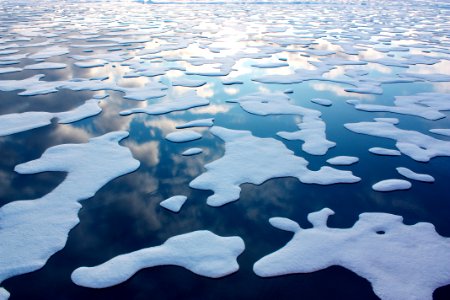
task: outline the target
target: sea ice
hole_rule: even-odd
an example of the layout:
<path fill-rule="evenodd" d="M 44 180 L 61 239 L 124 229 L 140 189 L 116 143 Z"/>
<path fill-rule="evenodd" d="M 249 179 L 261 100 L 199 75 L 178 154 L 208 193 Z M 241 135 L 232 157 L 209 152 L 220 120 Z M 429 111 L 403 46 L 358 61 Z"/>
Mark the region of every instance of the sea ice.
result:
<path fill-rule="evenodd" d="M 200 106 L 208 105 L 210 103 L 208 99 L 199 96 L 193 91 L 189 92 L 184 95 L 180 96 L 181 99 L 174 101 L 157 103 L 144 108 L 137 108 L 121 111 L 119 115 L 129 115 L 135 113 L 145 113 L 151 115 L 156 115 L 169 113 L 175 111 L 187 110 L 188 109 Z"/>
<path fill-rule="evenodd" d="M 317 171 L 311 171 L 307 168 L 308 162 L 301 157 L 295 156 L 293 152 L 285 147 L 283 143 L 273 138 L 259 138 L 254 136 L 248 131 L 231 130 L 213 125 L 210 131 L 225 142 L 225 156 L 204 166 L 208 170 L 190 182 L 189 187 L 205 190 L 211 190 L 215 193 L 207 199 L 207 204 L 213 206 L 220 206 L 239 199 L 240 185 L 246 183 L 261 184 L 270 179 L 284 177 L 295 177 L 304 183 L 312 183 L 326 185 L 340 183 L 352 183 L 360 181 L 359 177 L 354 176 L 351 171 L 344 171 L 325 166 Z"/>
<path fill-rule="evenodd" d="M 303 229 L 293 221 L 283 218 L 270 219 L 271 223 L 275 223 L 275 227 L 294 232 L 293 238 L 281 249 L 264 257 L 255 263 L 253 267 L 255 273 L 263 277 L 276 276 L 295 273 L 308 273 L 317 271 L 336 265 L 344 267 L 367 279 L 371 284 L 376 295 L 384 300 L 432 300 L 433 291 L 439 287 L 450 284 L 450 240 L 439 235 L 432 224 L 423 222 L 412 225 L 405 225 L 401 216 L 384 213 L 363 213 L 359 215 L 359 220 L 350 228 L 331 228 L 326 225 L 328 217 L 334 213 L 331 209 L 325 208 L 320 211 L 308 214 L 308 219 L 314 226 L 308 229 Z"/>
<path fill-rule="evenodd" d="M 430 129 L 429 131 L 435 134 L 437 134 L 445 136 L 450 136 L 450 129 Z"/>
<path fill-rule="evenodd" d="M 426 174 L 422 174 L 416 173 L 409 169 L 404 167 L 398 167 L 395 169 L 399 172 L 398 173 L 409 179 L 426 182 L 433 182 L 436 180 L 430 175 Z"/>
<path fill-rule="evenodd" d="M 120 146 L 118 142 L 128 136 L 128 132 L 120 131 L 109 133 L 99 137 L 91 138 L 87 144 L 67 144 L 55 146 L 46 150 L 40 158 L 16 166 L 15 171 L 21 174 L 34 174 L 47 171 L 68 172 L 65 180 L 52 191 L 39 199 L 15 201 L 8 203 L 0 208 L 0 240 L 9 242 L 0 243 L 0 283 L 7 278 L 37 270 L 44 266 L 49 257 L 64 247 L 70 230 L 80 222 L 77 215 L 81 207 L 79 202 L 92 197 L 99 189 L 110 181 L 118 177 L 134 171 L 139 167 L 139 162 L 133 158 L 128 148 Z"/>
<path fill-rule="evenodd" d="M 244 251 L 245 245 L 242 239 L 236 236 L 228 237 L 221 237 L 209 231 L 203 230 L 187 233 L 169 238 L 163 245 L 143 249 L 130 253 L 117 256 L 102 264 L 94 267 L 81 267 L 75 270 L 71 276 L 73 282 L 78 285 L 93 288 L 104 288 L 119 284 L 127 280 L 138 271 L 145 268 L 164 265 L 174 265 L 183 267 L 199 275 L 214 278 L 219 278 L 236 272 L 239 268 L 237 261 L 237 257 Z"/>
<path fill-rule="evenodd" d="M 172 86 L 176 86 L 191 87 L 200 87 L 206 84 L 207 82 L 203 80 L 184 79 L 176 78 L 177 79 L 172 79 Z"/>
<path fill-rule="evenodd" d="M 33 59 L 45 59 L 56 56 L 64 55 L 69 53 L 69 49 L 67 47 L 63 47 L 56 45 L 46 48 L 45 48 L 29 56 L 28 58 Z"/>
<path fill-rule="evenodd" d="M 389 156 L 400 156 L 401 154 L 401 152 L 397 150 L 393 149 L 389 149 L 380 147 L 373 147 L 369 149 L 369 152 L 373 153 L 373 154 Z"/>
<path fill-rule="evenodd" d="M 378 182 L 372 186 L 373 190 L 383 192 L 387 192 L 401 190 L 405 190 L 410 189 L 412 185 L 409 181 L 398 179 L 386 179 L 388 180 L 383 180 Z"/>
<path fill-rule="evenodd" d="M 164 137 L 168 140 L 172 142 L 180 143 L 192 141 L 196 140 L 201 138 L 203 136 L 199 133 L 191 130 L 182 130 L 184 131 L 179 131 L 171 132 Z"/>
<path fill-rule="evenodd" d="M 24 69 L 35 70 L 58 69 L 62 69 L 67 67 L 67 64 L 63 63 L 47 62 L 42 62 L 40 63 L 34 64 L 25 66 Z"/>
<path fill-rule="evenodd" d="M 314 98 L 310 100 L 311 102 L 324 106 L 330 106 L 332 105 L 332 101 L 328 99 L 318 98 Z"/>
<path fill-rule="evenodd" d="M 0 136 L 4 136 L 48 125 L 51 123 L 51 119 L 56 118 L 58 119 L 58 123 L 65 124 L 75 122 L 85 118 L 99 114 L 102 110 L 98 104 L 100 100 L 92 99 L 86 101 L 84 104 L 70 111 L 56 113 L 42 112 L 29 112 L 0 115 Z"/>
<path fill-rule="evenodd" d="M 359 159 L 358 157 L 346 156 L 336 156 L 338 157 L 334 157 L 327 160 L 326 162 L 333 165 L 351 165 L 359 161 Z"/>
<path fill-rule="evenodd" d="M 0 74 L 2 74 L 18 72 L 22 71 L 22 68 L 10 67 L 3 67 L 5 68 L 0 68 Z"/>
<path fill-rule="evenodd" d="M 208 119 L 203 119 L 195 120 L 185 123 L 181 125 L 176 126 L 177 129 L 189 128 L 194 127 L 209 127 L 213 126 L 214 122 L 214 118 L 206 118 Z"/>
<path fill-rule="evenodd" d="M 178 195 L 169 198 L 161 202 L 160 201 L 160 206 L 161 206 L 173 212 L 178 213 L 181 209 L 187 199 L 187 197 L 182 195 Z"/>
<path fill-rule="evenodd" d="M 202 153 L 204 151 L 200 148 L 190 148 L 188 149 L 183 152 L 182 151 L 182 155 L 186 156 L 190 156 Z"/>
<path fill-rule="evenodd" d="M 404 154 L 417 161 L 423 162 L 427 162 L 432 158 L 438 156 L 450 156 L 450 142 L 437 139 L 416 131 L 399 129 L 394 124 L 383 122 L 362 122 L 358 123 L 350 123 L 344 124 L 345 127 L 353 132 L 396 140 L 396 147 Z"/>

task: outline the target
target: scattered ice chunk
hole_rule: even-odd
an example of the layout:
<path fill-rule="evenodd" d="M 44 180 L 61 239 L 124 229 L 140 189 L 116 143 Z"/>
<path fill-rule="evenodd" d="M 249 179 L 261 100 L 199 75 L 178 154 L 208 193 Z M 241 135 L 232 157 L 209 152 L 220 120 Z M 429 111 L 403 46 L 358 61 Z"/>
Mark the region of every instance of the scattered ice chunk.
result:
<path fill-rule="evenodd" d="M 383 180 L 378 182 L 372 186 L 373 190 L 383 192 L 387 192 L 401 190 L 406 190 L 411 188 L 412 184 L 408 181 L 400 179 L 386 179 L 388 180 Z"/>
<path fill-rule="evenodd" d="M 236 236 L 230 237 L 221 237 L 209 231 L 202 230 L 171 237 L 163 245 L 143 249 L 130 253 L 117 256 L 110 260 L 100 265 L 93 267 L 81 267 L 75 270 L 71 276 L 73 282 L 78 285 L 93 288 L 104 288 L 119 284 L 127 280 L 139 270 L 146 268 L 163 265 L 174 265 L 183 267 L 199 275 L 214 278 L 219 278 L 236 272 L 239 268 L 237 261 L 237 257 L 244 251 L 245 245 L 242 239 Z"/>
<path fill-rule="evenodd" d="M 86 101 L 84 104 L 70 111 L 57 113 L 41 112 L 29 112 L 0 115 L 0 136 L 8 135 L 28 130 L 45 126 L 50 124 L 52 118 L 59 118 L 58 123 L 66 124 L 99 114 L 102 110 L 98 105 L 98 100 L 92 99 Z"/>
<path fill-rule="evenodd" d="M 409 96 L 396 96 L 394 102 L 395 106 L 391 106 L 371 104 L 356 104 L 355 108 L 359 110 L 378 112 L 390 112 L 409 115 L 419 116 L 426 119 L 433 120 L 437 120 L 445 117 L 445 115 L 439 111 L 446 111 L 450 110 L 450 94 L 434 93 L 418 93 L 420 94 Z"/>
<path fill-rule="evenodd" d="M 392 139 L 397 141 L 396 146 L 402 153 L 417 161 L 423 162 L 427 162 L 432 158 L 438 156 L 450 156 L 450 142 L 437 139 L 419 132 L 415 131 L 399 129 L 394 124 L 383 122 L 362 122 L 358 123 L 350 123 L 344 124 L 345 127 L 353 132 Z"/>
<path fill-rule="evenodd" d="M 191 87 L 200 87 L 206 84 L 206 81 L 202 80 L 185 79 L 175 78 L 177 79 L 172 79 L 172 86 L 176 86 Z"/>
<path fill-rule="evenodd" d="M 373 147 L 369 149 L 369 152 L 373 153 L 373 154 L 389 156 L 400 156 L 401 154 L 401 152 L 397 150 L 393 149 L 389 149 L 380 147 Z"/>
<path fill-rule="evenodd" d="M 310 273 L 336 265 L 346 268 L 367 279 L 371 284 L 376 295 L 382 299 L 389 300 L 432 299 L 433 290 L 450 283 L 450 240 L 439 235 L 432 224 L 422 222 L 412 225 L 405 225 L 401 216 L 384 213 L 360 213 L 359 220 L 350 228 L 331 228 L 325 225 L 329 216 L 334 213 L 330 208 L 325 209 L 308 215 L 308 220 L 314 219 L 318 225 L 308 229 L 303 229 L 298 225 L 290 225 L 294 232 L 293 238 L 282 248 L 262 258 L 254 264 L 253 269 L 256 274 L 263 277 L 277 276 L 295 273 Z"/>
<path fill-rule="evenodd" d="M 10 293 L 5 289 L 1 287 L 0 288 L 0 300 L 5 300 L 9 299 L 10 295 Z"/>
<path fill-rule="evenodd" d="M 255 63 L 251 64 L 252 67 L 261 68 L 276 68 L 289 66 L 289 64 L 285 62 L 279 61 L 277 62 L 267 62 Z"/>
<path fill-rule="evenodd" d="M 178 213 L 181 209 L 187 199 L 187 197 L 182 195 L 178 195 L 169 198 L 161 202 L 160 205 L 161 206 L 173 212 Z"/>
<path fill-rule="evenodd" d="M 201 138 L 203 136 L 199 133 L 191 130 L 184 130 L 182 131 L 177 131 L 170 133 L 165 136 L 166 139 L 172 142 L 180 143 L 192 141 L 196 140 Z"/>
<path fill-rule="evenodd" d="M 450 136 L 450 129 L 430 129 L 429 131 L 433 133 L 445 136 Z"/>
<path fill-rule="evenodd" d="M 426 174 L 422 174 L 416 173 L 409 169 L 404 167 L 397 167 L 396 169 L 398 172 L 400 174 L 406 177 L 406 178 L 418 181 L 429 182 L 433 182 L 435 181 L 433 177 L 430 175 Z"/>
<path fill-rule="evenodd" d="M 176 126 L 177 129 L 189 128 L 194 127 L 209 127 L 213 126 L 214 122 L 214 118 L 206 118 L 208 119 L 204 119 L 194 120 L 181 125 Z"/>
<path fill-rule="evenodd" d="M 78 61 L 73 64 L 76 66 L 82 68 L 88 68 L 101 67 L 107 64 L 108 63 L 106 60 L 100 59 L 94 59 L 92 60 Z"/>
<path fill-rule="evenodd" d="M 332 105 L 332 101 L 328 99 L 318 98 L 314 98 L 310 100 L 311 102 L 324 106 L 330 106 Z"/>
<path fill-rule="evenodd" d="M 243 81 L 233 78 L 225 78 L 223 79 L 222 80 L 222 84 L 226 85 L 243 84 Z"/>
<path fill-rule="evenodd" d="M 188 109 L 200 106 L 209 105 L 209 100 L 205 98 L 199 96 L 193 91 L 181 96 L 180 100 L 168 102 L 162 102 L 157 104 L 153 104 L 147 107 L 143 108 L 137 108 L 121 111 L 119 115 L 129 115 L 135 113 L 145 113 L 151 115 L 156 115 L 169 113 L 175 111 L 187 110 Z"/>
<path fill-rule="evenodd" d="M 56 69 L 62 69 L 67 67 L 67 64 L 63 63 L 47 62 L 41 62 L 43 63 L 39 63 L 25 66 L 24 69 L 35 70 Z"/>
<path fill-rule="evenodd" d="M 182 155 L 186 156 L 190 156 L 199 154 L 203 152 L 204 151 L 200 148 L 191 148 L 189 149 L 188 149 L 183 152 L 182 151 Z"/>
<path fill-rule="evenodd" d="M 338 157 L 334 157 L 327 160 L 326 162 L 333 165 L 351 165 L 359 161 L 359 159 L 358 157 L 346 156 L 336 156 Z"/>
<path fill-rule="evenodd" d="M 64 47 L 56 45 L 55 46 L 51 46 L 47 48 L 45 48 L 29 56 L 28 58 L 33 59 L 47 59 L 51 57 L 63 55 L 69 53 L 68 47 Z"/>
<path fill-rule="evenodd" d="M 270 224 L 274 227 L 279 229 L 292 232 L 296 232 L 300 230 L 301 229 L 299 225 L 295 222 L 287 218 L 278 217 L 274 217 L 269 219 Z"/>
<path fill-rule="evenodd" d="M 398 124 L 399 122 L 400 121 L 396 118 L 374 118 L 375 121 L 380 122 L 384 122 L 394 124 Z"/>
<path fill-rule="evenodd" d="M 272 178 L 287 177 L 295 177 L 304 183 L 312 183 L 325 185 L 339 183 L 352 183 L 360 181 L 359 177 L 354 176 L 352 172 L 339 170 L 325 166 L 317 171 L 311 171 L 307 168 L 308 162 L 301 157 L 295 156 L 293 152 L 285 147 L 283 143 L 273 138 L 259 138 L 254 136 L 248 131 L 240 131 L 214 126 L 209 131 L 225 142 L 225 153 L 223 157 L 204 166 L 208 170 L 190 182 L 189 187 L 205 190 L 211 190 L 215 193 L 207 199 L 207 203 L 212 206 L 220 206 L 239 199 L 240 185 L 244 183 L 260 184 Z"/>
<path fill-rule="evenodd" d="M 18 72 L 22 71 L 22 68 L 10 67 L 3 67 L 5 68 L 0 68 L 0 74 L 2 74 Z"/>
<path fill-rule="evenodd" d="M 34 174 L 47 171 L 59 171 L 68 173 L 64 181 L 49 193 L 39 199 L 15 201 L 8 203 L 0 208 L 0 240 L 9 242 L 0 244 L 0 283 L 7 278 L 37 270 L 44 266 L 49 257 L 64 247 L 70 230 L 80 222 L 77 215 L 81 207 L 79 202 L 92 197 L 102 187 L 110 181 L 118 177 L 134 171 L 139 167 L 139 162 L 133 158 L 129 149 L 118 144 L 118 142 L 128 136 L 128 132 L 120 131 L 106 134 L 102 136 L 90 139 L 88 143 L 82 144 L 67 144 L 55 146 L 46 150 L 40 158 L 16 166 L 15 171 L 21 174 Z"/>

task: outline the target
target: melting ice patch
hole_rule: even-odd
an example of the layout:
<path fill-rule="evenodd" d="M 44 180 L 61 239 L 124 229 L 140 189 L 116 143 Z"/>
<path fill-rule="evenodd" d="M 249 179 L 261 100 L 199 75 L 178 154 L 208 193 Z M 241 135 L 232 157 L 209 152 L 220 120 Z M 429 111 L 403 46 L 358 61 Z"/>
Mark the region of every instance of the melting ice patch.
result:
<path fill-rule="evenodd" d="M 213 126 L 214 122 L 214 118 L 206 118 L 208 119 L 203 119 L 195 120 L 185 123 L 181 125 L 176 126 L 177 129 L 180 129 L 194 127 L 209 127 Z"/>
<path fill-rule="evenodd" d="M 139 162 L 133 158 L 129 149 L 119 145 L 118 142 L 128 136 L 128 132 L 119 131 L 109 133 L 99 137 L 91 138 L 87 144 L 68 144 L 60 145 L 47 149 L 39 159 L 20 164 L 15 167 L 15 171 L 21 174 L 33 174 L 48 171 L 68 172 L 67 176 L 64 181 L 51 192 L 39 199 L 15 201 L 8 203 L 0 208 L 0 240 L 9 242 L 0 243 L 0 283 L 7 278 L 34 271 L 43 267 L 49 257 L 64 247 L 70 230 L 79 222 L 77 214 L 81 207 L 79 201 L 90 198 L 103 186 L 113 179 L 136 170 L 139 166 Z"/>
<path fill-rule="evenodd" d="M 203 136 L 199 133 L 191 130 L 186 130 L 182 131 L 178 131 L 172 132 L 166 135 L 165 138 L 170 141 L 173 142 L 180 143 L 192 141 L 196 140 L 201 138 Z"/>
<path fill-rule="evenodd" d="M 327 160 L 326 162 L 333 165 L 351 165 L 359 161 L 359 159 L 358 157 L 346 156 L 336 156 L 338 157 L 334 157 Z"/>
<path fill-rule="evenodd" d="M 272 178 L 287 177 L 295 177 L 304 183 L 312 183 L 326 185 L 340 183 L 352 183 L 360 181 L 359 177 L 354 176 L 351 171 L 343 171 L 325 166 L 317 171 L 312 171 L 307 168 L 308 162 L 301 157 L 296 156 L 279 141 L 271 138 L 259 138 L 254 136 L 248 131 L 231 130 L 213 125 L 210 132 L 225 142 L 225 155 L 221 158 L 206 165 L 207 171 L 190 182 L 189 187 L 205 190 L 211 190 L 215 193 L 207 199 L 207 203 L 212 206 L 220 206 L 239 199 L 240 185 L 244 183 L 260 184 Z"/>
<path fill-rule="evenodd" d="M 400 156 L 401 154 L 401 152 L 397 150 L 393 149 L 389 149 L 380 147 L 373 147 L 369 149 L 369 153 L 370 152 L 377 155 L 392 156 Z"/>
<path fill-rule="evenodd" d="M 310 273 L 336 265 L 344 267 L 367 279 L 371 284 L 376 295 L 385 300 L 431 300 L 433 291 L 439 287 L 450 284 L 450 240 L 439 235 L 432 224 L 423 222 L 412 225 L 404 225 L 400 216 L 384 213 L 362 213 L 353 227 L 344 229 L 328 227 L 326 223 L 329 216 L 335 213 L 331 209 L 325 208 L 320 211 L 308 214 L 308 219 L 314 228 L 303 229 L 294 221 L 284 218 L 273 218 L 269 221 L 277 228 L 294 232 L 293 238 L 281 249 L 264 257 L 255 263 L 253 268 L 256 274 L 263 277 L 276 276 L 295 273 Z"/>
<path fill-rule="evenodd" d="M 182 155 L 186 156 L 190 156 L 202 153 L 204 151 L 200 148 L 190 148 L 188 149 L 183 152 L 182 151 Z"/>
<path fill-rule="evenodd" d="M 362 122 L 358 123 L 348 123 L 343 125 L 350 130 L 357 133 L 364 134 L 396 140 L 396 147 L 404 154 L 417 161 L 423 162 L 427 162 L 432 158 L 438 156 L 450 156 L 450 142 L 437 139 L 416 131 L 399 129 L 394 124 L 383 122 Z"/>
<path fill-rule="evenodd" d="M 93 99 L 88 100 L 82 105 L 70 111 L 57 113 L 41 112 L 29 112 L 0 115 L 0 136 L 8 135 L 48 125 L 51 123 L 51 119 L 56 118 L 58 119 L 58 123 L 65 124 L 70 123 L 99 114 L 103 110 L 98 106 L 99 100 Z"/>
<path fill-rule="evenodd" d="M 245 247 L 243 240 L 239 237 L 235 236 L 231 237 L 221 237 L 209 231 L 204 230 L 187 233 L 169 238 L 165 243 L 160 246 L 147 248 L 126 254 L 120 255 L 98 266 L 92 267 L 80 267 L 73 272 L 71 277 L 74 283 L 81 286 L 93 288 L 104 288 L 119 284 L 127 280 L 138 271 L 145 268 L 164 265 L 174 265 L 183 267 L 199 275 L 214 278 L 219 278 L 236 272 L 239 268 L 237 261 L 237 257 L 244 251 Z"/>
<path fill-rule="evenodd" d="M 413 171 L 405 167 L 398 167 L 395 169 L 399 172 L 398 173 L 409 179 L 426 182 L 434 182 L 434 178 L 430 175 L 426 174 L 420 174 Z"/>
<path fill-rule="evenodd" d="M 388 192 L 402 190 L 406 190 L 411 188 L 412 184 L 408 181 L 400 179 L 388 179 L 377 182 L 372 187 L 373 190 L 383 192 Z"/>
<path fill-rule="evenodd" d="M 173 212 L 178 213 L 181 209 L 187 199 L 187 197 L 182 195 L 178 195 L 169 198 L 161 202 L 160 201 L 160 206 L 161 206 Z"/>

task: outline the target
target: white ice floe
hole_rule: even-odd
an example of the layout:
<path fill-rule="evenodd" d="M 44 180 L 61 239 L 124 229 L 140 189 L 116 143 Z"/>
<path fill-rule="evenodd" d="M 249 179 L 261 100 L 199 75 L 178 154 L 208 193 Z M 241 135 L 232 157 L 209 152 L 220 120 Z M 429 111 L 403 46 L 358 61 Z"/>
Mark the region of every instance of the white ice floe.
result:
<path fill-rule="evenodd" d="M 388 179 L 377 182 L 372 187 L 373 190 L 383 192 L 387 192 L 401 190 L 406 190 L 411 188 L 412 184 L 408 181 L 400 179 Z"/>
<path fill-rule="evenodd" d="M 276 68 L 289 66 L 289 64 L 285 62 L 277 61 L 279 62 L 265 62 L 255 63 L 251 64 L 252 67 L 261 68 Z"/>
<path fill-rule="evenodd" d="M 352 172 L 339 170 L 326 166 L 317 171 L 311 171 L 307 168 L 308 162 L 301 157 L 295 156 L 293 152 L 285 147 L 283 143 L 273 138 L 259 138 L 254 136 L 248 131 L 240 131 L 214 126 L 209 131 L 225 142 L 225 153 L 223 157 L 204 166 L 208 170 L 190 182 L 189 187 L 205 190 L 211 190 L 215 193 L 207 199 L 207 203 L 212 206 L 220 206 L 239 199 L 240 191 L 240 185 L 246 183 L 260 184 L 272 178 L 289 177 L 295 177 L 304 183 L 310 183 L 326 185 L 338 183 L 352 183 L 360 181 L 359 177 L 354 176 Z"/>
<path fill-rule="evenodd" d="M 34 174 L 49 171 L 68 172 L 63 182 L 49 193 L 39 199 L 15 201 L 8 203 L 0 208 L 0 240 L 5 242 L 0 243 L 0 283 L 7 278 L 37 270 L 44 266 L 49 257 L 64 247 L 70 230 L 79 223 L 78 212 L 81 207 L 80 201 L 90 198 L 102 187 L 110 181 L 118 177 L 134 171 L 139 167 L 139 161 L 135 160 L 128 148 L 120 146 L 118 142 L 128 136 L 128 132 L 119 131 L 106 134 L 102 136 L 90 139 L 88 143 L 82 144 L 68 144 L 60 145 L 47 149 L 40 158 L 16 166 L 15 171 L 21 174 Z"/>
<path fill-rule="evenodd" d="M 383 122 L 361 122 L 359 123 L 350 123 L 344 124 L 345 127 L 353 132 L 396 140 L 396 147 L 404 154 L 417 161 L 423 162 L 427 162 L 432 158 L 438 156 L 450 156 L 450 142 L 437 139 L 419 132 L 415 131 L 399 129 L 394 124 Z"/>
<path fill-rule="evenodd" d="M 177 129 L 189 128 L 194 127 L 209 127 L 213 126 L 214 122 L 214 118 L 206 118 L 208 119 L 203 119 L 195 120 L 185 123 L 181 125 L 176 126 Z"/>
<path fill-rule="evenodd" d="M 33 64 L 25 66 L 24 69 L 35 70 L 58 69 L 62 69 L 67 67 L 67 64 L 63 63 L 47 62 L 40 62 L 42 63 Z"/>
<path fill-rule="evenodd" d="M 5 289 L 1 287 L 0 288 L 0 300 L 5 300 L 9 299 L 10 295 L 10 293 Z"/>
<path fill-rule="evenodd" d="M 326 139 L 326 125 L 320 117 L 322 112 L 316 110 L 305 108 L 291 103 L 289 96 L 280 92 L 264 92 L 262 93 L 256 93 L 248 95 L 232 100 L 228 100 L 228 102 L 237 102 L 246 111 L 250 113 L 264 116 L 281 114 L 292 115 L 298 115 L 303 116 L 302 123 L 296 124 L 300 130 L 295 132 L 278 132 L 277 135 L 288 140 L 300 140 L 305 141 L 301 148 L 306 152 L 313 155 L 324 155 L 328 150 L 337 144 Z"/>
<path fill-rule="evenodd" d="M 156 115 L 169 113 L 174 111 L 178 111 L 185 110 L 196 107 L 201 106 L 209 105 L 210 101 L 207 99 L 199 96 L 193 91 L 181 96 L 179 100 L 174 101 L 162 102 L 156 104 L 152 104 L 144 108 L 137 108 L 121 111 L 119 115 L 128 115 L 136 113 L 145 113 L 151 115 Z"/>
<path fill-rule="evenodd" d="M 203 152 L 204 151 L 200 148 L 190 148 L 188 149 L 183 152 L 182 151 L 182 155 L 186 156 L 190 156 L 199 154 Z"/>
<path fill-rule="evenodd" d="M 172 142 L 180 143 L 192 141 L 196 140 L 201 138 L 203 136 L 199 133 L 191 130 L 182 130 L 184 131 L 179 131 L 171 132 L 164 137 L 168 140 Z"/>
<path fill-rule="evenodd" d="M 395 118 L 374 118 L 375 121 L 380 122 L 384 122 L 393 124 L 397 124 L 399 123 L 399 119 Z"/>
<path fill-rule="evenodd" d="M 82 105 L 70 111 L 56 113 L 42 112 L 29 112 L 0 115 L 0 136 L 8 135 L 28 130 L 45 126 L 50 124 L 53 118 L 58 118 L 58 123 L 65 124 L 75 122 L 85 118 L 99 114 L 102 110 L 98 104 L 100 100 L 93 99 L 88 100 Z"/>
<path fill-rule="evenodd" d="M 330 106 L 332 105 L 332 101 L 328 99 L 318 98 L 314 98 L 310 100 L 311 102 L 324 106 Z"/>
<path fill-rule="evenodd" d="M 200 87 L 206 84 L 207 82 L 203 80 L 186 79 L 186 78 L 183 79 L 179 78 L 175 78 L 177 79 L 172 79 L 172 86 L 194 87 Z"/>
<path fill-rule="evenodd" d="M 419 93 L 419 94 L 408 96 L 396 96 L 394 102 L 395 106 L 380 105 L 374 104 L 355 104 L 355 109 L 374 112 L 390 112 L 394 113 L 418 116 L 430 120 L 437 120 L 445 117 L 445 114 L 439 111 L 446 111 L 450 110 L 450 94 L 434 93 Z"/>
<path fill-rule="evenodd" d="M 398 173 L 409 179 L 426 182 L 434 182 L 435 180 L 431 175 L 425 174 L 421 174 L 414 172 L 411 170 L 407 168 L 403 167 L 398 167 L 395 169 L 399 172 Z"/>
<path fill-rule="evenodd" d="M 3 67 L 5 68 L 0 68 L 0 74 L 2 74 L 18 72 L 22 71 L 22 68 L 10 67 Z"/>
<path fill-rule="evenodd" d="M 164 265 L 174 265 L 183 267 L 196 274 L 213 278 L 219 278 L 236 272 L 239 268 L 237 261 L 237 257 L 244 251 L 245 247 L 244 241 L 239 237 L 235 236 L 229 237 L 221 237 L 209 231 L 202 230 L 171 237 L 163 245 L 143 249 L 130 253 L 117 256 L 106 262 L 100 265 L 92 267 L 81 267 L 75 270 L 71 276 L 73 282 L 78 285 L 93 288 L 104 288 L 119 284 L 127 280 L 141 269 Z"/>
<path fill-rule="evenodd" d="M 69 48 L 56 45 L 55 46 L 51 46 L 47 48 L 45 48 L 29 56 L 28 58 L 33 59 L 45 59 L 56 56 L 64 55 L 69 53 Z"/>
<path fill-rule="evenodd" d="M 358 157 L 346 156 L 336 156 L 338 157 L 334 157 L 327 160 L 326 162 L 333 165 L 351 165 L 359 161 L 359 159 Z"/>
<path fill-rule="evenodd" d="M 169 198 L 161 202 L 160 201 L 160 206 L 164 207 L 164 208 L 173 212 L 177 213 L 179 212 L 186 201 L 187 199 L 187 197 L 182 195 L 178 195 Z"/>
<path fill-rule="evenodd" d="M 401 152 L 397 150 L 393 149 L 389 149 L 380 147 L 373 147 L 368 150 L 368 151 L 374 154 L 388 156 L 400 156 L 401 154 Z"/>
<path fill-rule="evenodd" d="M 449 136 L 450 138 L 450 129 L 430 129 L 429 131 L 435 134 L 443 135 L 444 136 Z"/>
<path fill-rule="evenodd" d="M 294 232 L 293 238 L 282 248 L 264 257 L 255 263 L 253 267 L 255 274 L 264 277 L 277 276 L 295 273 L 308 273 L 318 271 L 336 265 L 346 268 L 367 279 L 371 284 L 376 295 L 384 300 L 431 300 L 434 290 L 450 283 L 450 240 L 439 235 L 432 224 L 423 222 L 412 225 L 405 225 L 401 216 L 384 213 L 363 213 L 359 215 L 359 220 L 350 228 L 331 228 L 327 226 L 327 218 L 334 213 L 331 209 L 325 208 L 320 211 L 308 214 L 308 219 L 314 226 L 308 229 L 303 229 L 293 221 L 283 218 L 271 219 L 271 223 L 275 222 L 277 228 Z"/>

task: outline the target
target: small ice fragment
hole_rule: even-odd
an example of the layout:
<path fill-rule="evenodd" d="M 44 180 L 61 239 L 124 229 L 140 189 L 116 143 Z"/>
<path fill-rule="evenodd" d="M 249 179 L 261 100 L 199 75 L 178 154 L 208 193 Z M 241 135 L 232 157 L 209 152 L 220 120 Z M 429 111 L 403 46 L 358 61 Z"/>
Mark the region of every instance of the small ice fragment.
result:
<path fill-rule="evenodd" d="M 201 138 L 203 136 L 199 133 L 191 130 L 185 130 L 183 131 L 177 131 L 170 133 L 165 136 L 166 139 L 172 142 L 180 143 L 192 141 L 196 140 Z"/>
<path fill-rule="evenodd" d="M 237 261 L 237 257 L 244 251 L 245 245 L 242 239 L 236 236 L 228 237 L 221 237 L 209 231 L 202 230 L 188 233 L 172 237 L 160 246 L 146 248 L 129 253 L 117 256 L 102 264 L 94 267 L 81 267 L 75 270 L 71 276 L 73 282 L 80 286 L 95 288 L 104 288 L 119 284 L 125 281 L 135 274 L 139 270 L 146 268 L 163 265 L 174 265 L 183 267 L 199 275 L 214 278 L 219 278 L 236 272 L 239 268 Z"/>
<path fill-rule="evenodd" d="M 426 174 L 422 174 L 416 173 L 409 169 L 404 167 L 397 167 L 396 169 L 398 172 L 400 174 L 406 177 L 406 178 L 418 181 L 429 182 L 433 182 L 436 180 L 430 175 Z"/>
<path fill-rule="evenodd" d="M 178 213 L 184 204 L 187 199 L 187 197 L 182 195 L 178 195 L 169 198 L 161 202 L 160 201 L 160 206 L 161 206 L 173 212 Z"/>
<path fill-rule="evenodd" d="M 199 154 L 203 152 L 204 151 L 200 148 L 191 148 L 186 150 L 181 154 L 185 156 L 190 156 Z"/>
<path fill-rule="evenodd" d="M 346 156 L 336 156 L 338 157 L 334 157 L 327 160 L 326 162 L 333 165 L 351 165 L 359 161 L 359 159 L 358 157 Z"/>
<path fill-rule="evenodd" d="M 433 133 L 445 136 L 450 136 L 450 129 L 430 129 L 429 131 Z"/>
<path fill-rule="evenodd" d="M 397 150 L 393 149 L 389 149 L 380 147 L 373 147 L 369 149 L 369 152 L 373 153 L 373 154 L 389 156 L 400 156 L 401 154 L 401 152 Z"/>
<path fill-rule="evenodd" d="M 41 62 L 43 63 L 39 63 L 25 66 L 24 69 L 35 70 L 58 69 L 62 69 L 67 67 L 67 64 L 63 63 L 47 62 Z"/>
<path fill-rule="evenodd" d="M 332 105 L 332 101 L 328 99 L 318 98 L 314 98 L 310 100 L 311 102 L 324 106 L 330 106 Z"/>
<path fill-rule="evenodd" d="M 401 190 L 405 190 L 410 189 L 412 185 L 409 181 L 398 179 L 386 179 L 388 180 L 383 180 L 378 182 L 372 186 L 373 190 L 378 191 L 385 192 Z"/>
<path fill-rule="evenodd" d="M 374 118 L 375 121 L 380 122 L 384 122 L 393 124 L 397 124 L 399 123 L 399 119 L 395 118 Z"/>
<path fill-rule="evenodd" d="M 194 120 L 181 125 L 176 126 L 177 129 L 189 128 L 194 127 L 209 127 L 213 126 L 214 122 L 214 118 L 206 118 L 208 119 L 204 119 Z"/>

